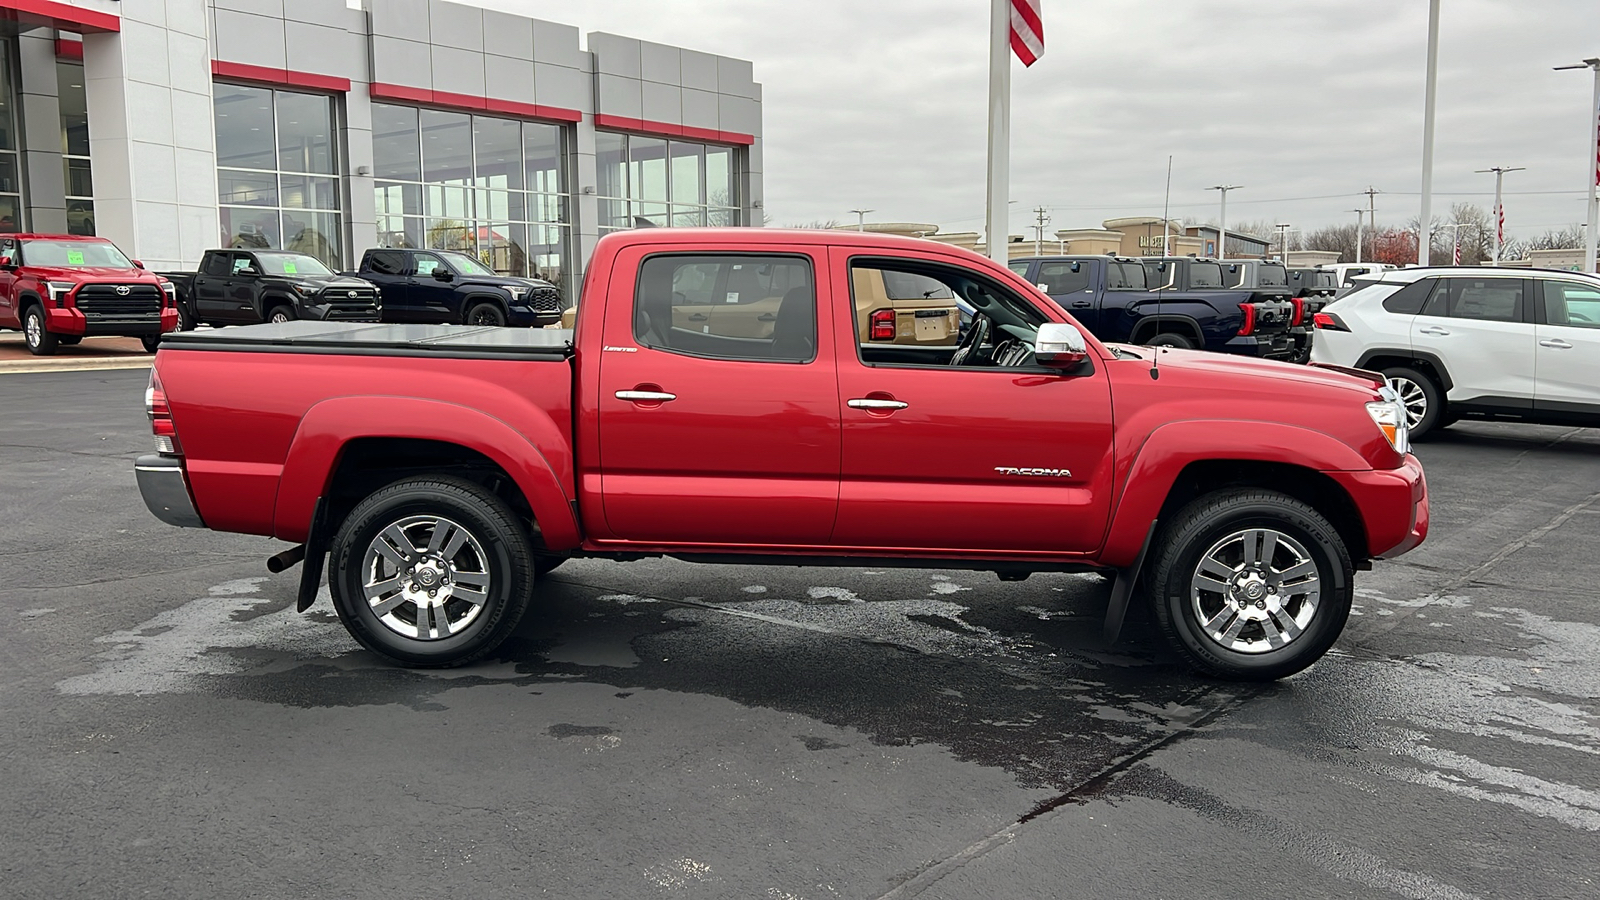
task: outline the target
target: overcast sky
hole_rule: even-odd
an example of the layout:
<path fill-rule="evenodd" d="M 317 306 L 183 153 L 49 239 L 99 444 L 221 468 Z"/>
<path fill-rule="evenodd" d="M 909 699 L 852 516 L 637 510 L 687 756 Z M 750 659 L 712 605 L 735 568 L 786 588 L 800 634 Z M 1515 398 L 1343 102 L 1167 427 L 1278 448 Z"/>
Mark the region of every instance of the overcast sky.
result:
<path fill-rule="evenodd" d="M 1308 229 L 1353 221 L 1365 188 L 1377 186 L 1378 223 L 1401 224 L 1419 213 L 1427 0 L 1043 0 L 1047 52 L 1031 70 L 1014 63 L 1011 232 L 1024 232 L 1039 204 L 1051 208 L 1052 228 L 1094 227 L 1110 216 L 1161 213 L 1167 155 L 1173 155 L 1171 216 L 1194 220 L 1216 218 L 1216 183 L 1245 185 L 1229 198 L 1229 221 L 1270 220 Z M 576 26 L 750 59 L 764 90 L 766 212 L 775 226 L 830 219 L 853 222 L 852 207 L 874 208 L 869 220 L 937 223 L 946 231 L 981 230 L 984 206 L 987 0 L 471 0 Z M 1498 165 L 1527 167 L 1506 177 L 1507 230 L 1521 237 L 1584 220 L 1582 184 L 1592 78 L 1588 71 L 1554 72 L 1550 67 L 1600 55 L 1600 0 L 1443 0 L 1433 209 L 1440 216 L 1457 200 L 1492 205 L 1493 176 L 1472 171 Z"/>

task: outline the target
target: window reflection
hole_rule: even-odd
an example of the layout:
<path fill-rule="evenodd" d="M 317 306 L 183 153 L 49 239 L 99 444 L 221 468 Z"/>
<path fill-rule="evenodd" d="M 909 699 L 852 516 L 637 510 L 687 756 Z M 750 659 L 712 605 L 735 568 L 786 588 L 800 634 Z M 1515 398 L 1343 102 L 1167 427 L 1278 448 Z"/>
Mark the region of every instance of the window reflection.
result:
<path fill-rule="evenodd" d="M 623 228 L 668 225 L 679 227 L 738 225 L 741 220 L 734 183 L 734 149 L 730 147 L 620 133 L 596 132 L 597 188 L 600 232 Z"/>

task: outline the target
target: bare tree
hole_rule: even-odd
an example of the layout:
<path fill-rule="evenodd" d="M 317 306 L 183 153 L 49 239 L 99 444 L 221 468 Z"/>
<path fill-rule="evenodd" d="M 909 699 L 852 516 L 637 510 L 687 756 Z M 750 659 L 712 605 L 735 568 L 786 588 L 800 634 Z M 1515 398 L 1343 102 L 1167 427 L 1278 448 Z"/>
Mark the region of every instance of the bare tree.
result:
<path fill-rule="evenodd" d="M 1302 249 L 1334 251 L 1340 253 L 1339 262 L 1351 262 L 1355 261 L 1356 227 L 1351 224 L 1324 227 L 1301 235 Z"/>
<path fill-rule="evenodd" d="M 793 229 L 829 230 L 837 228 L 842 224 L 839 220 L 833 219 L 826 220 L 815 220 L 803 223 L 787 224 L 781 227 Z"/>

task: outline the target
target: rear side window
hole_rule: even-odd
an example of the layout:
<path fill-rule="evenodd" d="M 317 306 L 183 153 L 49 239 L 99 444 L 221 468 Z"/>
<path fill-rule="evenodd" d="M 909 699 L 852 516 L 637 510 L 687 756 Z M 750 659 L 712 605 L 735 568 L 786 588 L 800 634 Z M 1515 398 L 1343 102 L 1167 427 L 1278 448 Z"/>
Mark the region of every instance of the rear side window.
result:
<path fill-rule="evenodd" d="M 1124 262 L 1111 262 L 1108 267 L 1107 280 L 1107 290 L 1147 290 L 1146 270 L 1140 263 Z"/>
<path fill-rule="evenodd" d="M 1519 279 L 1497 278 L 1450 278 L 1448 282 L 1448 305 L 1446 315 L 1451 318 L 1506 322 L 1523 322 L 1523 281 Z"/>
<path fill-rule="evenodd" d="M 1600 328 L 1600 287 L 1574 282 L 1544 281 L 1543 298 L 1547 324 L 1591 328 Z"/>
<path fill-rule="evenodd" d="M 1429 297 L 1439 283 L 1439 279 L 1428 278 L 1420 280 L 1407 285 L 1384 300 L 1383 306 L 1388 312 L 1401 315 L 1416 315 L 1421 312 Z"/>
<path fill-rule="evenodd" d="M 1068 294 L 1083 291 L 1089 288 L 1091 282 L 1092 266 L 1079 261 L 1043 263 L 1040 267 L 1037 282 L 1044 286 L 1045 293 L 1052 295 Z"/>
<path fill-rule="evenodd" d="M 700 357 L 753 361 L 807 362 L 814 358 L 817 338 L 815 285 L 810 262 L 805 258 L 725 255 L 667 255 L 649 257 L 641 266 L 635 300 L 634 337 L 642 346 Z"/>
<path fill-rule="evenodd" d="M 1283 266 L 1274 264 L 1262 264 L 1257 271 L 1257 286 L 1264 287 L 1283 287 L 1288 285 L 1287 271 Z"/>
<path fill-rule="evenodd" d="M 405 267 L 405 253 L 397 251 L 374 251 L 367 257 L 368 267 L 373 273 L 389 275 L 398 275 L 403 274 Z"/>
<path fill-rule="evenodd" d="M 1154 261 L 1145 261 L 1142 265 L 1146 273 L 1147 285 L 1151 288 L 1161 288 L 1172 282 L 1172 264 Z"/>
<path fill-rule="evenodd" d="M 915 273 L 886 270 L 881 270 L 886 295 L 891 300 L 932 299 L 953 299 L 954 295 L 947 286 L 935 279 Z"/>
<path fill-rule="evenodd" d="M 1220 264 L 1215 263 L 1196 262 L 1190 264 L 1190 270 L 1189 288 L 1194 289 L 1221 288 L 1223 283 Z"/>
<path fill-rule="evenodd" d="M 210 253 L 204 258 L 204 268 L 202 274 L 213 276 L 227 276 L 230 272 L 230 255 L 225 253 Z"/>

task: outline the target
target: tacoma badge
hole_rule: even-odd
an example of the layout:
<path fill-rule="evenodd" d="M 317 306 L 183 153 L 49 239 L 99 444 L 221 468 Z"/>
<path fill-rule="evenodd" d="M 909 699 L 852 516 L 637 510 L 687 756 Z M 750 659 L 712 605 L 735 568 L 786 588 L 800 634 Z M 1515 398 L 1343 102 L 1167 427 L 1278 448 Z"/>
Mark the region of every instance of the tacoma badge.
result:
<path fill-rule="evenodd" d="M 993 470 L 1003 475 L 1050 477 L 1071 477 L 1071 470 L 1051 468 L 1025 468 L 998 466 Z"/>

